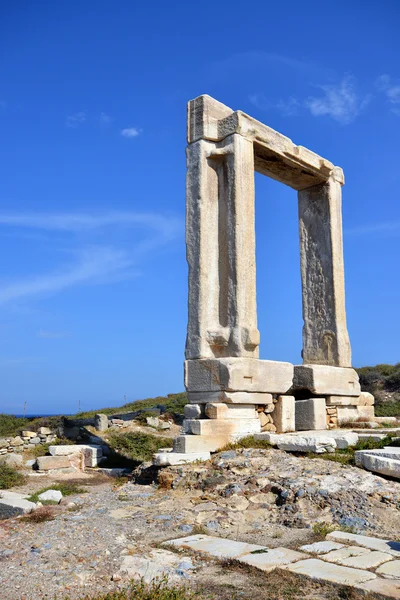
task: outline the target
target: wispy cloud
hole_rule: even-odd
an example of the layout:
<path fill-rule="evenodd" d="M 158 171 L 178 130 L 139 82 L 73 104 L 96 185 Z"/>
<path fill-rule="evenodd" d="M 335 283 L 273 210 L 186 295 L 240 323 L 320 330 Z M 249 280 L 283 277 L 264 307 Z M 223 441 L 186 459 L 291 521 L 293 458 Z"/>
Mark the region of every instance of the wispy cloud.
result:
<path fill-rule="evenodd" d="M 52 273 L 45 275 L 35 276 L 29 279 L 18 280 L 0 287 L 0 305 L 17 299 L 35 296 L 52 294 L 80 284 L 99 283 L 104 283 L 132 277 L 138 275 L 132 271 L 132 260 L 126 252 L 107 247 L 94 247 L 83 250 L 74 264 L 65 266 Z"/>
<path fill-rule="evenodd" d="M 165 216 L 161 214 L 153 213 L 142 213 L 130 211 L 115 211 L 111 212 L 94 214 L 88 213 L 0 213 L 0 225 L 35 229 L 50 230 L 69 232 L 78 232 L 117 226 L 145 226 L 156 230 L 169 237 L 177 234 L 183 227 L 182 220 L 173 216 Z"/>
<path fill-rule="evenodd" d="M 310 97 L 306 100 L 305 105 L 310 111 L 313 116 L 329 116 L 333 119 L 342 124 L 347 124 L 352 122 L 361 112 L 368 103 L 370 99 L 370 95 L 360 96 L 356 90 L 355 78 L 346 75 L 338 84 L 321 85 L 315 86 L 322 90 L 323 95 L 318 97 Z"/>
<path fill-rule="evenodd" d="M 386 234 L 395 234 L 400 233 L 400 221 L 394 221 L 390 222 L 386 222 L 369 224 L 357 226 L 353 228 L 347 228 L 344 230 L 344 234 L 350 236 L 357 236 L 378 234 L 382 233 Z"/>
<path fill-rule="evenodd" d="M 69 128 L 76 128 L 80 125 L 84 123 L 86 120 L 86 113 L 83 111 L 81 111 L 68 116 L 67 115 L 66 122 L 66 126 Z"/>
<path fill-rule="evenodd" d="M 71 337 L 71 332 L 65 331 L 60 331 L 42 330 L 42 329 L 37 332 L 37 337 L 43 339 L 63 339 Z"/>
<path fill-rule="evenodd" d="M 100 123 L 104 125 L 108 125 L 112 123 L 114 120 L 115 119 L 111 116 L 103 112 L 100 115 Z"/>
<path fill-rule="evenodd" d="M 400 82 L 393 82 L 390 76 L 385 74 L 377 78 L 375 84 L 378 90 L 384 93 L 391 107 L 391 112 L 395 113 L 396 115 L 400 116 Z"/>
<path fill-rule="evenodd" d="M 0 282 L 0 304 L 32 297 L 49 295 L 80 285 L 112 283 L 140 275 L 138 267 L 142 259 L 156 250 L 160 249 L 177 237 L 183 230 L 183 224 L 180 218 L 153 213 L 141 213 L 123 211 L 98 214 L 80 213 L 0 213 L 0 226 L 15 228 L 17 233 L 22 229 L 34 229 L 59 232 L 63 233 L 66 242 L 70 241 L 71 248 L 66 250 L 75 258 L 67 264 L 60 264 L 52 272 L 45 274 L 38 274 L 14 281 Z M 109 229 L 113 242 L 109 244 L 87 245 L 76 250 L 75 234 L 79 234 L 78 238 L 80 246 L 89 233 L 97 232 L 98 236 L 105 236 Z M 138 236 L 131 238 L 135 241 L 122 249 L 114 246 L 125 243 L 121 228 L 138 228 Z M 65 242 L 62 251 L 65 253 Z"/>
<path fill-rule="evenodd" d="M 134 138 L 140 135 L 141 131 L 140 129 L 133 127 L 129 127 L 131 128 L 125 128 L 120 131 L 122 132 L 120 132 L 123 137 L 130 138 Z"/>

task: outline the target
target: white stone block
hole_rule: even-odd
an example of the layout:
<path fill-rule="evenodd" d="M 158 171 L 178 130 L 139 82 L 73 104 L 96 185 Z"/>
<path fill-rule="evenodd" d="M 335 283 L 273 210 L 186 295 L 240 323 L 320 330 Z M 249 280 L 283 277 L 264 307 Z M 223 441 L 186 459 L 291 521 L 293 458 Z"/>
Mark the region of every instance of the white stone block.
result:
<path fill-rule="evenodd" d="M 362 406 L 372 406 L 375 404 L 375 400 L 374 396 L 370 393 L 366 392 L 361 392 L 359 399 L 359 405 Z"/>
<path fill-rule="evenodd" d="M 348 543 L 390 554 L 396 557 L 400 557 L 400 542 L 390 541 L 390 540 L 355 534 L 339 531 L 333 531 L 326 536 L 326 540 L 331 540 L 346 544 Z"/>
<path fill-rule="evenodd" d="M 37 508 L 36 504 L 27 500 L 23 495 L 15 492 L 11 492 L 7 490 L 1 490 L 0 497 L 0 519 L 5 519 L 29 513 Z"/>
<path fill-rule="evenodd" d="M 184 408 L 184 413 L 185 419 L 192 419 L 201 418 L 202 414 L 203 414 L 202 405 L 196 404 L 186 404 Z"/>
<path fill-rule="evenodd" d="M 295 431 L 295 398 L 292 396 L 286 396 L 280 395 L 276 403 L 273 415 L 273 421 L 277 431 L 277 433 L 283 433 Z"/>
<path fill-rule="evenodd" d="M 293 377 L 293 365 L 289 363 L 248 358 L 223 358 L 219 359 L 212 359 L 190 360 L 185 361 L 185 386 L 188 391 L 218 391 L 223 390 L 237 392 L 241 391 L 250 392 L 262 392 L 283 394 L 291 388 Z"/>
<path fill-rule="evenodd" d="M 213 419 L 252 419 L 256 417 L 255 405 L 248 405 L 216 403 L 209 403 L 205 405 L 205 413 L 208 418 Z"/>
<path fill-rule="evenodd" d="M 269 549 L 266 552 L 254 554 L 247 554 L 236 559 L 241 562 L 255 567 L 265 572 L 269 572 L 280 566 L 284 565 L 308 558 L 308 555 L 294 550 L 282 547 L 275 548 Z"/>
<path fill-rule="evenodd" d="M 171 540 L 163 543 L 180 547 L 194 551 L 205 553 L 218 558 L 224 559 L 232 558 L 237 559 L 258 550 L 269 550 L 265 547 L 258 545 L 234 541 L 234 540 L 215 537 L 200 534 Z"/>
<path fill-rule="evenodd" d="M 185 453 L 169 452 L 161 452 L 153 454 L 153 465 L 158 466 L 170 466 L 190 463 L 200 461 L 205 461 L 210 460 L 211 456 L 209 451 L 204 451 L 202 452 Z"/>
<path fill-rule="evenodd" d="M 326 406 L 357 406 L 361 403 L 359 397 L 349 396 L 336 396 L 332 395 L 326 397 Z"/>
<path fill-rule="evenodd" d="M 374 472 L 395 478 L 400 480 L 400 453 L 395 453 L 393 452 L 389 453 L 384 451 L 380 453 L 378 450 L 373 451 L 367 450 L 362 451 L 357 451 L 355 454 L 355 458 L 356 464 L 370 471 Z M 396 448 L 392 449 L 400 451 L 400 448 Z"/>
<path fill-rule="evenodd" d="M 344 547 L 344 545 L 338 543 L 327 541 L 317 542 L 312 544 L 308 544 L 300 547 L 300 551 L 301 550 L 307 553 L 317 554 L 318 555 L 325 554 L 331 551 L 339 549 Z"/>
<path fill-rule="evenodd" d="M 335 438 L 329 435 L 324 435 L 325 432 L 322 432 L 318 435 L 313 435 L 314 432 L 302 434 L 278 434 L 267 432 L 263 432 L 259 434 L 255 434 L 255 439 L 264 440 L 282 450 L 288 451 L 305 453 L 312 452 L 317 453 L 334 452 L 337 447 Z"/>
<path fill-rule="evenodd" d="M 39 494 L 38 498 L 41 502 L 46 501 L 51 501 L 59 503 L 63 496 L 60 490 L 47 490 L 46 491 L 40 494 Z"/>
<path fill-rule="evenodd" d="M 355 369 L 313 364 L 305 364 L 294 367 L 294 380 L 293 384 L 294 388 L 300 390 L 305 389 L 317 395 L 338 396 L 352 396 L 359 397 L 361 392 L 358 375 Z"/>
<path fill-rule="evenodd" d="M 378 578 L 367 582 L 359 586 L 360 589 L 364 590 L 368 593 L 378 594 L 378 597 L 383 596 L 387 597 L 393 600 L 397 600 L 400 599 L 400 581 L 393 579 L 384 579 Z"/>
<path fill-rule="evenodd" d="M 285 568 L 294 573 L 307 576 L 314 579 L 332 582 L 337 584 L 353 586 L 376 578 L 375 574 L 368 571 L 341 566 L 323 561 L 318 559 L 310 559 L 287 565 Z"/>
<path fill-rule="evenodd" d="M 272 394 L 267 393 L 237 392 L 233 392 L 222 390 L 217 392 L 188 392 L 188 398 L 190 403 L 199 404 L 215 403 L 238 404 L 244 405 L 248 404 L 253 405 L 261 405 L 265 406 L 273 404 L 273 398 Z"/>
<path fill-rule="evenodd" d="M 386 562 L 376 570 L 376 573 L 386 578 L 391 578 L 400 580 L 400 560 L 394 560 L 390 562 Z"/>
<path fill-rule="evenodd" d="M 254 416 L 252 419 L 207 419 L 185 420 L 183 426 L 187 432 L 197 436 L 200 435 L 210 436 L 215 435 L 238 436 L 236 435 L 246 436 L 261 432 L 261 427 L 259 419 Z"/>
<path fill-rule="evenodd" d="M 374 406 L 337 406 L 337 415 L 339 424 L 346 422 L 356 421 L 361 418 L 365 420 L 374 420 Z"/>
<path fill-rule="evenodd" d="M 295 403 L 295 427 L 296 431 L 323 430 L 327 428 L 326 415 L 326 409 L 325 398 L 310 398 L 312 399 L 298 400 Z"/>

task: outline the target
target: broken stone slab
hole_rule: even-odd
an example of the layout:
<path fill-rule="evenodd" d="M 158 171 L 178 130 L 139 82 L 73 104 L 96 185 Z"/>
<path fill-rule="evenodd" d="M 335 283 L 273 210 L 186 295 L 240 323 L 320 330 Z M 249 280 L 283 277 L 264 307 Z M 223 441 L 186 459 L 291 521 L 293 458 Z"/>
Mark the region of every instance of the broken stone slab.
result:
<path fill-rule="evenodd" d="M 379 596 L 385 596 L 392 599 L 396 600 L 400 599 L 400 582 L 395 579 L 384 579 L 378 578 L 369 581 L 357 587 L 365 591 L 375 593 Z"/>
<path fill-rule="evenodd" d="M 396 423 L 399 419 L 396 417 L 376 417 L 375 415 L 375 421 L 380 424 L 381 423 Z"/>
<path fill-rule="evenodd" d="M 310 398 L 312 399 L 297 400 L 295 403 L 295 427 L 296 431 L 323 430 L 327 428 L 326 419 L 326 409 L 325 398 Z"/>
<path fill-rule="evenodd" d="M 394 560 L 390 562 L 386 562 L 380 566 L 376 571 L 376 573 L 386 578 L 396 579 L 400 580 L 400 560 Z"/>
<path fill-rule="evenodd" d="M 376 578 L 374 573 L 364 570 L 347 567 L 325 562 L 322 560 L 313 558 L 280 567 L 295 573 L 307 576 L 313 579 L 332 582 L 337 584 L 354 586 Z"/>
<path fill-rule="evenodd" d="M 355 454 L 356 465 L 371 471 L 398 479 L 400 479 L 400 448 L 389 449 L 384 449 L 382 453 L 379 453 L 378 450 L 372 451 L 368 450 L 358 451 Z M 399 452 L 394 452 L 395 449 Z"/>
<path fill-rule="evenodd" d="M 283 433 L 295 431 L 295 400 L 294 396 L 280 395 L 275 405 L 273 417 L 273 421 L 276 428 L 277 433 Z"/>
<path fill-rule="evenodd" d="M 279 547 L 275 548 L 262 550 L 253 554 L 247 554 L 236 559 L 241 562 L 255 567 L 263 571 L 270 572 L 279 566 L 284 565 L 308 558 L 307 554 L 283 547 Z"/>
<path fill-rule="evenodd" d="M 223 447 L 234 439 L 236 435 L 224 433 L 218 433 L 220 434 L 206 435 L 180 435 L 175 438 L 173 442 L 173 449 L 174 453 L 185 454 L 208 452 L 214 452 Z M 238 433 L 238 438 L 242 437 Z"/>
<path fill-rule="evenodd" d="M 345 546 L 339 549 L 334 550 L 322 556 L 321 558 L 326 561 L 335 563 L 342 564 L 342 561 L 350 557 L 357 557 L 366 554 L 370 554 L 370 550 L 366 548 L 358 546 Z"/>
<path fill-rule="evenodd" d="M 41 502 L 46 501 L 51 501 L 59 503 L 63 497 L 61 491 L 57 490 L 51 490 L 51 489 L 39 494 L 38 498 Z"/>
<path fill-rule="evenodd" d="M 360 419 L 360 418 L 369 421 L 374 422 L 375 417 L 374 414 L 374 406 L 337 406 L 337 415 L 339 424 L 346 422 L 356 421 Z M 377 425 L 375 422 L 375 428 Z"/>
<path fill-rule="evenodd" d="M 171 540 L 163 543 L 167 545 L 171 545 L 204 553 L 209 554 L 218 558 L 233 558 L 237 559 L 243 556 L 248 555 L 256 551 L 269 551 L 263 546 L 241 542 L 232 540 L 199 534 L 195 535 Z"/>
<path fill-rule="evenodd" d="M 214 403 L 209 403 L 205 405 L 205 415 L 210 419 L 254 419 L 256 415 L 254 405 L 242 404 L 244 405 L 236 404 Z"/>
<path fill-rule="evenodd" d="M 352 396 L 359 397 L 361 392 L 358 375 L 356 371 L 351 368 L 347 368 L 313 364 L 306 364 L 302 365 L 294 365 L 293 390 L 307 390 L 317 395 L 336 396 Z"/>
<path fill-rule="evenodd" d="M 47 427 L 40 427 L 38 430 L 38 434 L 45 435 L 45 436 L 50 435 L 53 433 L 51 429 Z"/>
<path fill-rule="evenodd" d="M 21 515 L 30 513 L 37 508 L 36 504 L 27 500 L 24 495 L 6 490 L 0 490 L 0 520 L 6 519 Z"/>
<path fill-rule="evenodd" d="M 36 462 L 38 470 L 43 471 L 48 471 L 58 469 L 67 469 L 71 467 L 71 463 L 68 456 L 43 456 L 37 458 Z"/>
<path fill-rule="evenodd" d="M 349 543 L 373 550 L 376 550 L 390 554 L 396 557 L 400 557 L 400 542 L 393 541 L 367 536 L 339 531 L 330 532 L 326 537 L 327 540 L 336 541 L 343 544 Z"/>
<path fill-rule="evenodd" d="M 223 390 L 235 392 L 260 392 L 284 394 L 291 388 L 293 379 L 293 367 L 291 363 L 237 357 L 233 358 L 185 360 L 185 385 L 188 392 L 213 391 L 219 391 Z M 256 404 L 262 404 L 262 402 L 252 402 Z"/>
<path fill-rule="evenodd" d="M 273 397 L 271 393 L 251 392 L 234 392 L 221 390 L 217 392 L 188 392 L 188 399 L 190 403 L 202 405 L 209 403 L 215 404 L 219 403 L 223 403 L 231 405 L 241 405 L 239 406 L 249 405 L 253 406 L 257 405 L 270 406 L 273 402 Z"/>
<path fill-rule="evenodd" d="M 334 550 L 337 550 L 344 547 L 344 545 L 339 543 L 328 541 L 317 542 L 312 544 L 308 544 L 300 547 L 300 550 L 304 551 L 304 552 L 318 555 L 325 554 Z"/>
<path fill-rule="evenodd" d="M 293 452 L 309 453 L 307 452 L 319 453 L 334 452 L 337 447 L 335 438 L 327 435 L 322 435 L 326 432 L 321 432 L 321 435 L 303 434 L 277 434 L 269 432 L 263 432 L 254 436 L 258 440 L 264 440 L 282 450 Z"/>
<path fill-rule="evenodd" d="M 260 420 L 254 416 L 250 419 L 228 419 L 186 419 L 183 423 L 183 428 L 185 432 L 195 435 L 224 435 L 228 436 L 240 434 L 244 436 L 259 433 L 261 430 Z"/>
<path fill-rule="evenodd" d="M 102 446 L 98 445 L 82 444 L 77 445 L 50 445 L 49 450 L 50 454 L 55 457 L 60 456 L 67 456 L 75 454 L 82 454 L 84 457 L 84 467 L 96 467 L 103 456 L 103 451 Z"/>
<path fill-rule="evenodd" d="M 195 419 L 200 418 L 205 415 L 204 414 L 204 410 L 203 409 L 204 405 L 198 404 L 187 404 L 184 408 L 184 415 L 185 419 Z"/>
<path fill-rule="evenodd" d="M 378 567 L 378 566 L 393 560 L 393 556 L 389 554 L 383 552 L 377 551 L 370 551 L 366 554 L 355 556 L 350 556 L 347 558 L 340 561 L 343 566 L 347 566 L 355 568 L 366 569 L 370 569 Z M 400 573 L 399 576 L 400 579 Z"/>
<path fill-rule="evenodd" d="M 100 413 L 96 415 L 95 416 L 95 426 L 96 430 L 102 432 L 107 430 L 109 425 L 108 421 L 108 417 L 106 414 Z"/>
<path fill-rule="evenodd" d="M 170 451 L 172 452 L 158 452 L 153 455 L 153 465 L 158 466 L 170 466 L 190 463 L 200 461 L 204 462 L 211 459 L 211 455 L 209 451 L 186 453 L 181 453 Z"/>

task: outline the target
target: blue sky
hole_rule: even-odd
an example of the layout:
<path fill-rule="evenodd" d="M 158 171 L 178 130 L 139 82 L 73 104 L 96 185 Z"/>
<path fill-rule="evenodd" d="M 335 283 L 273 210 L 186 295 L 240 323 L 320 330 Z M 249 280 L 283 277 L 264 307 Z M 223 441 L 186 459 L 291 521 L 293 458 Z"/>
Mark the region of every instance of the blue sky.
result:
<path fill-rule="evenodd" d="M 400 246 L 399 157 L 400 105 L 400 6 L 397 0 L 337 0 L 331 8 L 316 1 L 278 3 L 225 1 L 211 4 L 111 1 L 3 2 L 0 9 L 0 250 L 2 257 L 0 277 L 0 411 L 20 413 L 26 399 L 28 412 L 71 412 L 103 406 L 169 393 L 183 390 L 183 362 L 187 309 L 187 271 L 184 246 L 186 101 L 206 92 L 234 109 L 241 109 L 342 167 L 346 176 L 343 211 L 348 322 L 355 366 L 400 360 L 400 288 L 398 263 Z M 296 191 L 256 174 L 257 260 L 258 308 L 262 358 L 301 362 L 301 302 Z"/>

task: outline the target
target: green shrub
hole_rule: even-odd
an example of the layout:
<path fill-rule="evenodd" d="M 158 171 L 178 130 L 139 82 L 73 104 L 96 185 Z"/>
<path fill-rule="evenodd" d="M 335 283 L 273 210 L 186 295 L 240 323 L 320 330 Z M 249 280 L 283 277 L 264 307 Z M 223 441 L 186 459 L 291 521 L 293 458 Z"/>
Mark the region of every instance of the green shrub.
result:
<path fill-rule="evenodd" d="M 86 596 L 80 600 L 194 600 L 204 598 L 211 600 L 216 597 L 207 594 L 206 596 L 195 591 L 190 590 L 187 585 L 172 585 L 168 583 L 168 578 L 164 577 L 163 578 L 154 580 L 150 583 L 145 583 L 144 580 L 137 582 L 132 581 L 127 589 L 111 592 L 97 596 Z"/>
<path fill-rule="evenodd" d="M 14 468 L 3 463 L 0 463 L 0 489 L 7 489 L 11 488 L 15 486 L 23 485 L 26 481 L 26 477 L 21 473 Z"/>
<path fill-rule="evenodd" d="M 17 416 L 6 414 L 0 414 L 0 437 L 7 436 L 12 436 L 19 435 L 22 429 L 28 429 L 31 423 L 28 419 L 16 417 Z"/>
<path fill-rule="evenodd" d="M 389 402 L 382 404 L 375 404 L 375 415 L 381 417 L 385 417 L 392 416 L 400 418 L 400 401 L 393 402 Z"/>
<path fill-rule="evenodd" d="M 253 435 L 249 435 L 241 439 L 236 442 L 229 443 L 224 446 L 218 450 L 218 452 L 230 450 L 234 450 L 243 448 L 246 449 L 271 449 L 271 445 L 265 440 L 261 440 L 255 439 Z"/>
<path fill-rule="evenodd" d="M 176 415 L 183 415 L 185 403 L 187 404 L 187 392 L 181 392 L 176 394 L 170 394 L 166 397 L 161 396 L 127 403 L 120 407 L 111 407 L 98 409 L 79 413 L 75 416 L 78 418 L 93 418 L 96 414 L 101 413 L 109 415 L 121 413 L 133 412 L 144 409 L 149 409 L 154 408 L 158 405 L 164 405 L 166 412 Z"/>
<path fill-rule="evenodd" d="M 170 438 L 162 437 L 140 432 L 132 432 L 124 433 L 112 432 L 108 441 L 109 445 L 114 451 L 121 452 L 130 459 L 141 462 L 150 460 L 155 452 L 164 447 L 172 447 L 174 441 Z"/>

